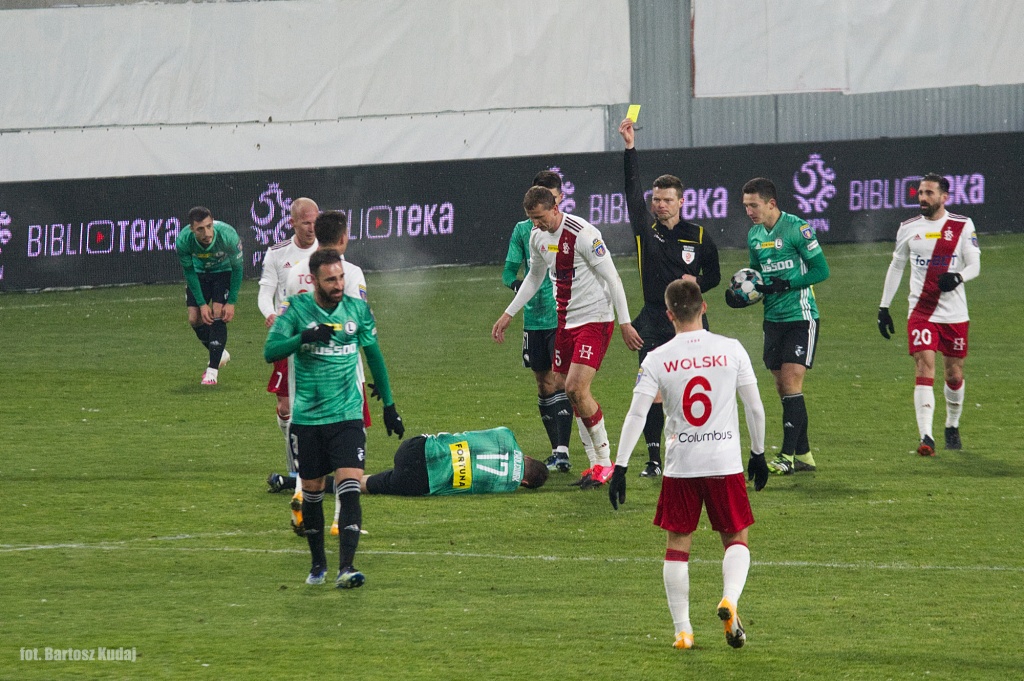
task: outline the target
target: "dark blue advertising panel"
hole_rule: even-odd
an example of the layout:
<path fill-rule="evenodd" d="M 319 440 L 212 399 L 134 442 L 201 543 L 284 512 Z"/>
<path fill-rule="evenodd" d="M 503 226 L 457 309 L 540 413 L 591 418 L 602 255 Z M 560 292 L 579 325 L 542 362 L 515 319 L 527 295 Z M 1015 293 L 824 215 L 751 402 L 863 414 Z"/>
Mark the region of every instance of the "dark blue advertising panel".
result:
<path fill-rule="evenodd" d="M 622 152 L 333 168 L 15 183 L 0 184 L 0 291 L 9 291 L 182 280 L 173 245 L 190 206 L 204 205 L 239 232 L 245 251 L 247 276 L 258 276 L 266 247 L 289 236 L 288 215 L 291 201 L 303 195 L 315 199 L 322 209 L 342 210 L 350 216 L 350 258 L 367 270 L 503 262 L 513 224 L 523 218 L 522 197 L 537 170 L 554 169 L 563 176 L 565 199 L 562 208 L 597 225 L 613 253 L 629 253 L 634 248 L 624 202 Z M 1010 204 L 1024 151 L 1024 133 L 652 151 L 641 151 L 642 180 L 647 184 L 663 172 L 678 175 L 685 185 L 683 218 L 704 225 L 722 247 L 742 247 L 749 224 L 742 206 L 741 185 L 753 176 L 766 176 L 777 184 L 781 209 L 804 217 L 815 227 L 822 243 L 892 240 L 900 222 L 918 213 L 917 183 L 925 172 L 938 172 L 950 179 L 949 211 L 972 217 L 980 232 L 1024 231 L 1024 222 Z"/>

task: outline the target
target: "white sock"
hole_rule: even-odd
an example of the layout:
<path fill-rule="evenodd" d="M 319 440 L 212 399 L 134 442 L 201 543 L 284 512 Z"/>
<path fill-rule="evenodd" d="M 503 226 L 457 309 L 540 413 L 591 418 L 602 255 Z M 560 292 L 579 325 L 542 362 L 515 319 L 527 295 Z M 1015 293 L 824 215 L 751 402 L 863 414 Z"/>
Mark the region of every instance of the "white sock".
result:
<path fill-rule="evenodd" d="M 596 458 L 596 454 L 593 442 L 587 428 L 584 424 L 582 418 L 576 417 L 579 435 L 582 442 L 591 467 L 597 463 Z"/>
<path fill-rule="evenodd" d="M 958 427 L 960 418 L 963 408 L 965 388 L 965 382 L 961 381 L 960 387 L 956 390 L 950 389 L 948 382 L 944 386 L 944 394 L 946 405 L 946 427 Z"/>
<path fill-rule="evenodd" d="M 670 612 L 672 617 L 676 634 L 683 632 L 693 634 L 689 616 L 689 588 L 688 561 L 665 560 L 663 566 L 663 579 Z"/>
<path fill-rule="evenodd" d="M 215 379 L 218 378 L 219 371 L 217 368 L 207 367 L 205 373 L 206 375 Z"/>
<path fill-rule="evenodd" d="M 595 457 L 595 463 L 604 466 L 611 466 L 610 453 L 610 445 L 605 426 L 603 415 L 595 425 L 588 429 L 592 441 L 594 445 Z"/>
<path fill-rule="evenodd" d="M 929 385 L 916 385 L 914 392 L 914 400 L 916 416 L 920 436 L 923 440 L 924 436 L 932 437 L 932 426 L 934 410 L 934 394 L 933 387 Z"/>
<path fill-rule="evenodd" d="M 339 522 L 341 506 L 338 500 L 337 489 L 337 484 L 336 482 L 335 494 L 334 496 L 335 500 L 335 504 L 333 521 L 336 525 Z"/>
<path fill-rule="evenodd" d="M 738 543 L 733 543 L 725 551 L 722 564 L 723 586 L 723 597 L 729 600 L 734 606 L 738 606 L 738 602 L 744 588 L 750 565 L 750 552 L 746 545 Z"/>

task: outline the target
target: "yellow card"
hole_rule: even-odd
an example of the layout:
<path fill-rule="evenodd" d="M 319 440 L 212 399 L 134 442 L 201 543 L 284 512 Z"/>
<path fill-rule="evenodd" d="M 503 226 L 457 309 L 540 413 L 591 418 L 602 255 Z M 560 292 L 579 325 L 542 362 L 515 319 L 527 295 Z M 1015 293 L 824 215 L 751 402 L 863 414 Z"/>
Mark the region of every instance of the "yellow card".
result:
<path fill-rule="evenodd" d="M 636 123 L 638 119 L 638 116 L 640 111 L 641 105 L 637 104 L 633 104 L 629 106 L 626 117 Z"/>

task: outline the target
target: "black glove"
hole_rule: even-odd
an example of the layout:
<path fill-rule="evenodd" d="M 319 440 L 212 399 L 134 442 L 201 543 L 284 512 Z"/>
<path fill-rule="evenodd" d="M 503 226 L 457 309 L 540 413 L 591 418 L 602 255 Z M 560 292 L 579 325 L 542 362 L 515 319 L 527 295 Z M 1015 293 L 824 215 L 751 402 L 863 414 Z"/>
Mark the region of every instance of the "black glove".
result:
<path fill-rule="evenodd" d="M 779 293 L 787 291 L 791 288 L 789 280 L 779 277 L 773 277 L 768 284 L 755 284 L 755 289 L 762 294 L 768 294 Z"/>
<path fill-rule="evenodd" d="M 725 300 L 727 305 L 732 308 L 737 309 L 743 308 L 747 306 L 746 302 L 740 297 L 730 288 L 725 288 Z"/>
<path fill-rule="evenodd" d="M 763 453 L 757 454 L 751 451 L 748 463 L 748 480 L 753 481 L 754 485 L 755 491 L 760 491 L 765 487 L 769 477 L 769 470 Z"/>
<path fill-rule="evenodd" d="M 938 277 L 938 286 L 941 292 L 948 292 L 953 290 L 962 283 L 963 279 L 960 273 L 955 273 L 945 272 Z"/>
<path fill-rule="evenodd" d="M 333 329 L 329 324 L 321 323 L 315 327 L 306 329 L 301 332 L 301 339 L 303 343 L 311 343 L 316 342 L 327 343 L 331 340 L 333 333 Z"/>
<path fill-rule="evenodd" d="M 523 280 L 515 279 L 510 286 L 510 287 L 514 292 L 518 293 L 523 283 Z"/>
<path fill-rule="evenodd" d="M 381 400 L 382 398 L 378 389 L 375 384 L 367 383 L 366 385 L 371 389 L 370 396 L 371 398 L 375 398 Z"/>
<path fill-rule="evenodd" d="M 384 406 L 384 421 L 388 436 L 391 436 L 393 432 L 398 435 L 399 439 L 403 437 L 405 432 L 405 428 L 401 417 L 398 413 L 394 404 Z"/>
<path fill-rule="evenodd" d="M 893 334 L 895 330 L 894 323 L 887 307 L 880 307 L 878 313 L 877 322 L 880 333 L 886 339 L 890 339 L 890 334 Z"/>
<path fill-rule="evenodd" d="M 617 510 L 619 505 L 625 503 L 626 497 L 626 477 L 627 467 L 616 465 L 611 479 L 609 483 L 609 498 L 613 509 Z"/>

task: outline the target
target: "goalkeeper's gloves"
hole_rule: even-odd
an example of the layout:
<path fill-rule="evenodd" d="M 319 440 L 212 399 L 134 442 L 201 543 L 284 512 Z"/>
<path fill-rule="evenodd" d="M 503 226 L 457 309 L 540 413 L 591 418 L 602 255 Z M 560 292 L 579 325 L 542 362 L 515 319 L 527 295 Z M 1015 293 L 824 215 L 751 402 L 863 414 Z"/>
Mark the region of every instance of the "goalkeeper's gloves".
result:
<path fill-rule="evenodd" d="M 747 307 L 746 302 L 730 288 L 725 288 L 725 300 L 727 305 L 732 308 L 738 309 Z"/>
<path fill-rule="evenodd" d="M 946 272 L 938 276 L 938 286 L 941 292 L 948 292 L 953 290 L 963 282 L 962 274 Z"/>
<path fill-rule="evenodd" d="M 609 498 L 613 509 L 617 510 L 619 505 L 625 503 L 626 497 L 626 478 L 627 466 L 616 465 L 610 481 L 608 490 L 609 494 Z"/>
<path fill-rule="evenodd" d="M 371 398 L 375 398 L 381 400 L 382 398 L 378 389 L 376 385 L 372 383 L 365 384 L 371 389 L 370 396 Z"/>
<path fill-rule="evenodd" d="M 523 280 L 515 279 L 510 286 L 510 287 L 514 292 L 518 293 L 523 283 Z"/>
<path fill-rule="evenodd" d="M 877 322 L 878 328 L 881 334 L 885 339 L 889 339 L 891 334 L 893 334 L 895 330 L 894 323 L 887 307 L 880 307 L 878 313 Z"/>
<path fill-rule="evenodd" d="M 791 286 L 789 280 L 779 277 L 775 277 L 771 279 L 770 283 L 755 284 L 755 289 L 762 294 L 771 294 L 784 292 L 790 290 Z"/>
<path fill-rule="evenodd" d="M 753 481 L 754 485 L 755 491 L 760 491 L 765 487 L 769 477 L 769 470 L 763 453 L 757 454 L 751 451 L 748 463 L 748 480 Z"/>
<path fill-rule="evenodd" d="M 398 413 L 394 404 L 384 406 L 384 421 L 388 437 L 393 433 L 397 434 L 399 439 L 403 437 L 405 432 L 405 428 L 401 417 Z"/>
<path fill-rule="evenodd" d="M 327 324 L 321 323 L 315 327 L 306 329 L 301 332 L 301 341 L 306 344 L 316 342 L 327 343 L 331 340 L 333 333 L 333 327 Z"/>

